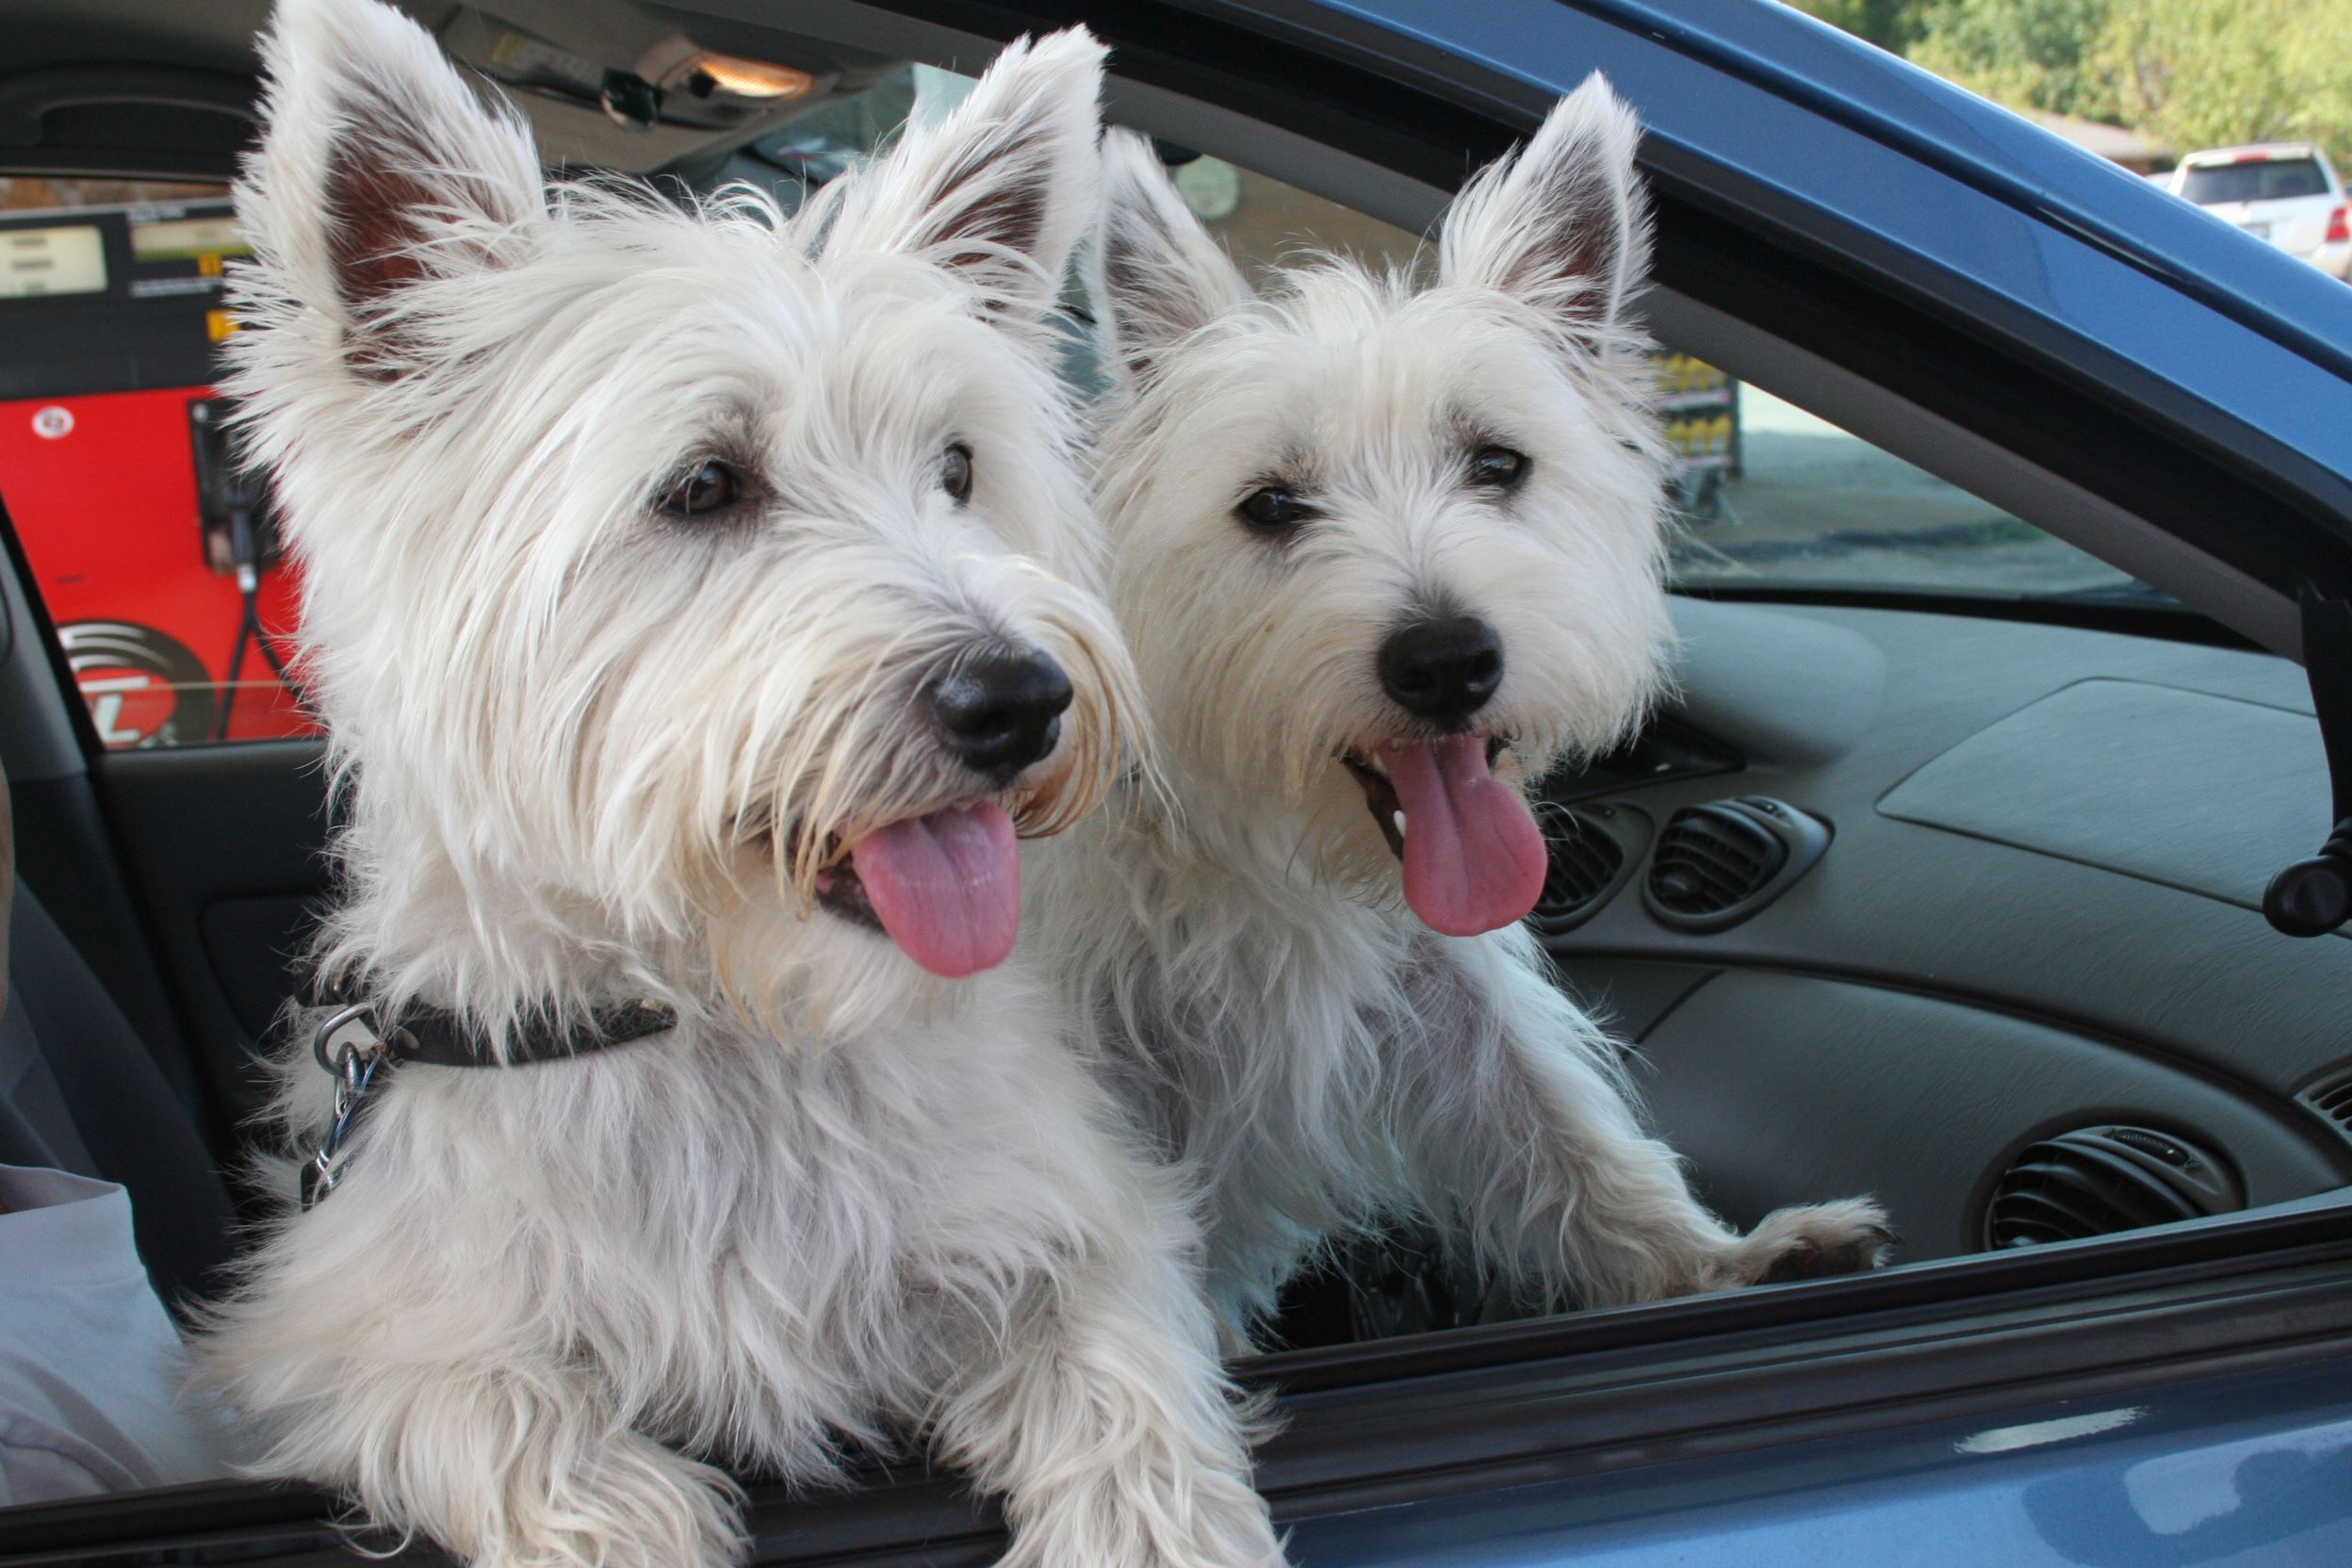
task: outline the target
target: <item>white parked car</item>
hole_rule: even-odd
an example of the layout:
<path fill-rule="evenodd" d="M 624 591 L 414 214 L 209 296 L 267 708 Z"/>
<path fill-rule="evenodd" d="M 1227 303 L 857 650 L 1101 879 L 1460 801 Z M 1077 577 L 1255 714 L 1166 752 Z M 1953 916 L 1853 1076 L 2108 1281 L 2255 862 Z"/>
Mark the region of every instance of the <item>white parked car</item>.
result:
<path fill-rule="evenodd" d="M 2221 148 L 2189 153 L 2165 180 L 2167 189 L 2337 277 L 2352 281 L 2352 220 L 2344 189 L 2324 152 L 2310 142 L 2287 142 Z"/>

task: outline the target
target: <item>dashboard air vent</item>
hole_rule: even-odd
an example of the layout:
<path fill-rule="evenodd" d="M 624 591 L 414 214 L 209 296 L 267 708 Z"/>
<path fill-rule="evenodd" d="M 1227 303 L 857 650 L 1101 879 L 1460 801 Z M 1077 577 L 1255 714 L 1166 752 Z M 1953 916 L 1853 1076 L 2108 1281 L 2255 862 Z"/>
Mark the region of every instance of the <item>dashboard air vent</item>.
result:
<path fill-rule="evenodd" d="M 2110 1125 L 2078 1130 L 2031 1145 L 2020 1153 L 1996 1184 L 1985 1219 L 1985 1247 L 2005 1250 L 2111 1233 L 2232 1211 L 2245 1206 L 2244 1191 L 2225 1162 L 2183 1139 L 2147 1128 Z"/>
<path fill-rule="evenodd" d="M 1542 894 L 1527 922 L 1542 938 L 1562 935 L 1590 920 L 1629 881 L 1651 835 L 1651 819 L 1638 808 L 1611 804 L 1560 805 L 1542 801 L 1535 814 L 1547 844 L 1548 867 Z"/>
<path fill-rule="evenodd" d="M 2333 1128 L 2345 1141 L 2352 1142 L 2352 1067 L 2337 1069 L 2297 1092 L 2296 1099 Z"/>
<path fill-rule="evenodd" d="M 1762 796 L 1745 796 L 1684 808 L 1674 813 L 1659 835 L 1643 887 L 1644 903 L 1654 917 L 1671 928 L 1696 933 L 1719 931 L 1742 922 L 1775 898 L 1814 865 L 1830 842 L 1825 825 L 1787 804 Z"/>

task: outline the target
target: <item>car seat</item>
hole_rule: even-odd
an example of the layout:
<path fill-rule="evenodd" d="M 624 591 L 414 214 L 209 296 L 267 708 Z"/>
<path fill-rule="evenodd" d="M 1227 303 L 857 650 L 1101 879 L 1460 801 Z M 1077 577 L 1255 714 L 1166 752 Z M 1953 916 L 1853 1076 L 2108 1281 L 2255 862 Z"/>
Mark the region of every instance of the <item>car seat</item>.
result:
<path fill-rule="evenodd" d="M 130 1194 L 137 1245 L 158 1297 L 175 1309 L 219 1282 L 216 1275 L 233 1250 L 235 1217 L 227 1187 L 192 1119 L 96 976 L 24 883 L 17 880 L 8 929 L 8 984 L 6 1010 L 0 1013 L 0 1164 L 52 1167 L 121 1184 Z"/>

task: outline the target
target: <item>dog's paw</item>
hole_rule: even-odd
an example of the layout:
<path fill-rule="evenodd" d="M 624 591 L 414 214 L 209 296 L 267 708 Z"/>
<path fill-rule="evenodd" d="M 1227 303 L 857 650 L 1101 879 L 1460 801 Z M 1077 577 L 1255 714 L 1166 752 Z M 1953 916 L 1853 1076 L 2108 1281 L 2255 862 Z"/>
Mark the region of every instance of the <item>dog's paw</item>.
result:
<path fill-rule="evenodd" d="M 1881 1206 L 1870 1200 L 1849 1200 L 1780 1210 L 1770 1215 L 1734 1247 L 1722 1265 L 1722 1287 L 1787 1282 L 1867 1271 L 1885 1266 L 1899 1240 Z"/>
<path fill-rule="evenodd" d="M 1092 1454 L 1109 1459 L 1070 1474 L 1076 1484 L 1008 1495 L 1008 1514 L 1016 1522 L 1010 1548 L 996 1568 L 1288 1568 L 1285 1541 L 1275 1531 L 1265 1501 L 1250 1483 L 1246 1462 L 1231 1464 L 1223 1442 L 1198 1447 L 1168 1432 L 1169 1441 L 1090 1446 Z"/>
<path fill-rule="evenodd" d="M 475 1568 L 738 1568 L 746 1555 L 735 1485 L 724 1473 L 676 1453 L 634 1432 L 624 1432 L 607 1443 L 567 1457 L 575 1462 L 542 1493 L 508 1500 L 518 1505 L 500 1511 L 460 1554 Z"/>
<path fill-rule="evenodd" d="M 1054 1509 L 1017 1528 L 1009 1553 L 999 1561 L 998 1568 L 1289 1568 L 1286 1539 L 1276 1534 L 1263 1501 L 1243 1483 L 1225 1478 L 1195 1477 L 1201 1485 L 1180 1499 L 1122 1497 L 1107 1505 L 1096 1497 L 1094 1516 L 1081 1521 Z"/>

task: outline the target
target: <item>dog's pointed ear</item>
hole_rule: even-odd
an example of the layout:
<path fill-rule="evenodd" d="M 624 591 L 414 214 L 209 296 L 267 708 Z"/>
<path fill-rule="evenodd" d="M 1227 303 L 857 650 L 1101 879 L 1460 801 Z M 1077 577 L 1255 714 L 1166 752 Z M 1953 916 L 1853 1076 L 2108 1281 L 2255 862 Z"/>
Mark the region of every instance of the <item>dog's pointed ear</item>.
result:
<path fill-rule="evenodd" d="M 822 246 L 827 253 L 858 250 L 915 252 L 966 280 L 990 310 L 1031 321 L 1054 308 L 1070 254 L 1093 220 L 1099 199 L 1098 143 L 1104 47 L 1082 25 L 1015 41 L 1001 53 L 960 104 L 937 124 L 911 124 L 890 153 L 854 175 L 831 210 Z"/>
<path fill-rule="evenodd" d="M 412 361 L 403 325 L 403 293 L 422 280 L 514 261 L 546 218 L 542 175 L 529 132 L 511 112 L 491 113 L 420 26 L 376 0 L 280 0 L 261 50 L 267 77 L 262 144 L 248 159 L 237 192 L 240 220 L 273 289 L 340 326 L 339 351 L 355 371 L 381 380 Z"/>
<path fill-rule="evenodd" d="M 1641 131 L 1632 112 L 1596 71 L 1552 110 L 1531 142 L 1483 170 L 1455 201 L 1445 222 L 1440 250 L 1440 275 L 1445 283 L 1494 288 L 1532 303 L 1563 330 L 1577 335 L 1604 335 L 1618 326 L 1647 274 L 1650 245 L 1648 202 L 1634 159 Z"/>
<path fill-rule="evenodd" d="M 1242 275 L 1184 204 L 1148 139 L 1131 131 L 1114 130 L 1105 136 L 1102 152 L 1104 194 L 1091 290 L 1097 316 L 1097 330 L 1109 368 L 1131 386 L 1147 381 L 1168 347 L 1251 296 Z"/>

